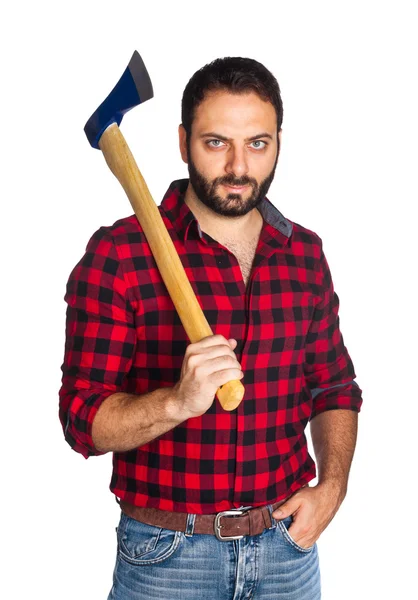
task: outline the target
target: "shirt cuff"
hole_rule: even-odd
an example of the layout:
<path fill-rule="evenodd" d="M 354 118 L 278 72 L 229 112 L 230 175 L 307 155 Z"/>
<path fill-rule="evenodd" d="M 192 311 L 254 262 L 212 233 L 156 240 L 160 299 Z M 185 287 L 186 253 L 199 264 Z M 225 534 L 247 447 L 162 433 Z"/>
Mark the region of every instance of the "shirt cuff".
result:
<path fill-rule="evenodd" d="M 356 412 L 360 412 L 363 400 L 361 395 L 362 391 L 356 381 L 352 380 L 347 382 L 323 388 L 315 388 L 311 390 L 312 400 L 312 410 L 309 421 L 319 414 L 328 410 L 343 409 L 351 410 Z"/>
<path fill-rule="evenodd" d="M 92 437 L 92 424 L 99 408 L 105 399 L 116 392 L 108 390 L 109 391 L 92 392 L 92 390 L 78 390 L 71 402 L 67 415 L 64 431 L 64 435 L 66 440 L 73 450 L 80 453 L 86 459 L 92 456 L 97 456 L 105 454 L 106 452 L 99 451 L 95 448 Z"/>

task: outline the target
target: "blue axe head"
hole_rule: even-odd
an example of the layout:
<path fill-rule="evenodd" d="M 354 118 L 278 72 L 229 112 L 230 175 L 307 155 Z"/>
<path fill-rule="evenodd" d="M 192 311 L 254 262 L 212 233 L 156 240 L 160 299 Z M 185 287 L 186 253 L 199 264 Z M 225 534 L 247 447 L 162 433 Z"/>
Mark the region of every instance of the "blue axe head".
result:
<path fill-rule="evenodd" d="M 84 128 L 87 137 L 92 147 L 99 149 L 98 143 L 104 131 L 113 123 L 120 124 L 125 113 L 140 104 L 153 97 L 153 90 L 150 78 L 143 61 L 138 52 L 135 51 L 125 71 L 116 85 L 107 97 L 92 115 L 87 122 Z"/>

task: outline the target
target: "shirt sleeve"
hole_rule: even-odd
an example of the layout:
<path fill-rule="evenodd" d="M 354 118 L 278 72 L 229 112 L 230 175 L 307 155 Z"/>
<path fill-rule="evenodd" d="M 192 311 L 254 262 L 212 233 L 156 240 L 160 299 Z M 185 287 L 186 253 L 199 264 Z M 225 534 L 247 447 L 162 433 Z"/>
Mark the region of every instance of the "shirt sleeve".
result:
<path fill-rule="evenodd" d="M 322 242 L 320 264 L 322 276 L 321 299 L 316 306 L 311 324 L 307 335 L 304 371 L 305 378 L 312 395 L 312 411 L 310 420 L 323 411 L 335 409 L 347 409 L 359 412 L 362 404 L 362 391 L 354 380 L 356 376 L 353 364 L 344 343 L 339 326 L 339 298 L 335 292 L 329 267 L 322 249 Z"/>
<path fill-rule="evenodd" d="M 69 278 L 64 299 L 67 303 L 65 352 L 62 368 L 62 384 L 59 394 L 59 416 L 66 440 L 74 450 L 86 457 L 103 454 L 95 449 L 91 434 L 93 420 L 102 402 L 110 395 L 121 390 L 124 379 L 132 364 L 136 338 L 133 313 L 131 306 L 127 299 L 127 288 L 122 269 L 113 240 L 103 226 L 90 239 L 83 257 L 73 270 Z"/>

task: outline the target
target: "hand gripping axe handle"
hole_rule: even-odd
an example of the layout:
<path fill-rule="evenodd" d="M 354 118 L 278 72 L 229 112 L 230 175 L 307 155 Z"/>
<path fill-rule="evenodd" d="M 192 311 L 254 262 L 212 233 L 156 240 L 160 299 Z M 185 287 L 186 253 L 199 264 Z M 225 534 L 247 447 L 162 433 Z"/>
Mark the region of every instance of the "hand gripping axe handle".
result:
<path fill-rule="evenodd" d="M 99 148 L 102 152 L 110 169 L 122 185 L 128 197 L 149 244 L 160 273 L 190 341 L 194 343 L 213 334 L 195 295 L 165 224 L 128 146 L 119 128 L 124 114 L 131 109 L 153 97 L 153 90 L 150 78 L 139 53 L 135 51 L 126 69 L 115 87 L 86 123 L 84 130 L 92 147 Z M 245 390 L 240 381 L 232 380 L 219 388 L 216 394 L 223 408 L 229 411 L 235 409 L 241 401 Z"/>

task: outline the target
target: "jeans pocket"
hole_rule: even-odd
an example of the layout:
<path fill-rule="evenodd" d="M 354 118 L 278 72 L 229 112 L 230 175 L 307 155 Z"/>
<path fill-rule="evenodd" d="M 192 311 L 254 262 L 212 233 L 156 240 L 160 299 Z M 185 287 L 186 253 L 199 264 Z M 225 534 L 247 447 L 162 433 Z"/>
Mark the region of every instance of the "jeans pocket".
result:
<path fill-rule="evenodd" d="M 120 557 L 127 562 L 134 565 L 142 565 L 158 563 L 162 562 L 171 556 L 177 549 L 184 535 L 183 532 L 173 531 L 145 524 L 122 514 L 120 523 L 118 529 L 118 552 Z"/>
<path fill-rule="evenodd" d="M 284 539 L 293 547 L 300 552 L 307 553 L 311 552 L 315 546 L 315 544 L 307 548 L 305 548 L 296 543 L 289 533 L 288 529 L 293 521 L 292 517 L 290 516 L 276 522 L 280 530 Z"/>

